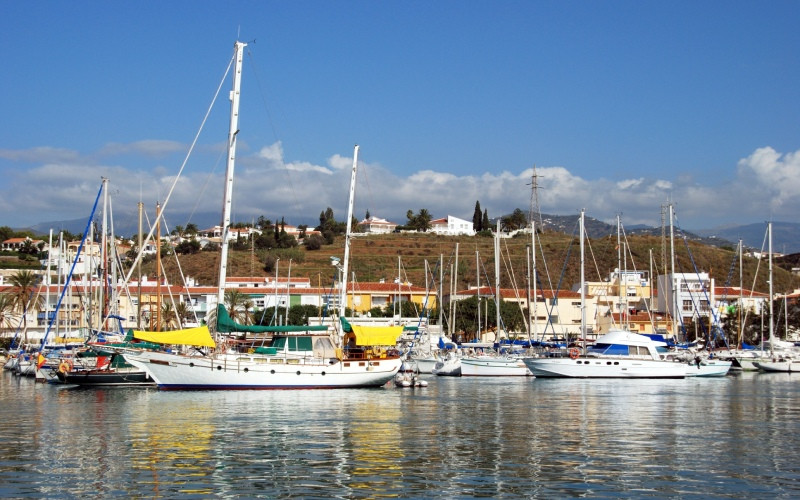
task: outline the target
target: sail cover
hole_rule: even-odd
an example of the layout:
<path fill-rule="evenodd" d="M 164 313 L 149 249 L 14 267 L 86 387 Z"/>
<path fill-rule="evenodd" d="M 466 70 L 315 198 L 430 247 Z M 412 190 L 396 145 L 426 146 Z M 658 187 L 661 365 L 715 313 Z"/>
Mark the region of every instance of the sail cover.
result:
<path fill-rule="evenodd" d="M 318 331 L 325 331 L 329 328 L 324 325 L 311 326 L 305 325 L 290 325 L 276 326 L 254 325 L 244 325 L 236 322 L 231 318 L 223 304 L 219 304 L 217 310 L 217 319 L 216 328 L 218 332 L 225 333 L 284 333 L 295 332 Z"/>
<path fill-rule="evenodd" d="M 133 331 L 133 337 L 140 340 L 162 344 L 176 344 L 203 347 L 215 347 L 215 344 L 206 325 L 198 327 L 164 332 Z"/>
<path fill-rule="evenodd" d="M 403 326 L 374 326 L 352 325 L 351 323 L 352 332 L 355 336 L 356 340 L 356 345 L 361 346 L 395 346 L 397 342 L 398 337 L 402 335 Z"/>

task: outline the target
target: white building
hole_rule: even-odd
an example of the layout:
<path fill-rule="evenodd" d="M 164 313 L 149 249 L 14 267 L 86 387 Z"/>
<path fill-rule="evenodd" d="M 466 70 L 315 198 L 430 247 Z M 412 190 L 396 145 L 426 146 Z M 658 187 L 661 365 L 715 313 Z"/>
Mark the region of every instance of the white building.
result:
<path fill-rule="evenodd" d="M 364 233 L 377 234 L 385 234 L 392 233 L 398 225 L 381 218 L 372 216 L 359 222 L 358 226 Z"/>
<path fill-rule="evenodd" d="M 461 235 L 474 236 L 475 233 L 472 222 L 461 219 L 451 216 L 447 216 L 446 218 L 442 218 L 431 221 L 431 227 L 430 231 L 436 234 L 452 236 Z"/>
<path fill-rule="evenodd" d="M 716 300 L 713 296 L 714 286 L 714 280 L 705 272 L 697 273 L 677 273 L 658 276 L 658 297 L 656 310 L 666 312 L 680 323 L 688 324 L 699 318 L 708 318 L 711 314 L 710 304 Z"/>

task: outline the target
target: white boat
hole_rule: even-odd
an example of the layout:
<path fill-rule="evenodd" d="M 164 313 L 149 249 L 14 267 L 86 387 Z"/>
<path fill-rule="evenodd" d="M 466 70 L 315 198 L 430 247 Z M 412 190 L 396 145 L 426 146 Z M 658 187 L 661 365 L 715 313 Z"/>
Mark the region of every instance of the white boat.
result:
<path fill-rule="evenodd" d="M 420 374 L 415 370 L 410 368 L 408 369 L 402 369 L 398 371 L 394 378 L 394 385 L 401 388 L 428 387 L 428 382 L 421 378 Z"/>
<path fill-rule="evenodd" d="M 769 339 L 768 343 L 770 351 L 769 357 L 759 359 L 753 363 L 759 370 L 769 372 L 800 372 L 800 361 L 795 359 L 795 353 L 790 351 L 795 347 L 792 343 L 784 342 L 774 337 L 773 285 L 772 248 L 772 223 L 768 222 L 768 231 L 769 279 Z M 776 351 L 776 347 L 784 351 Z"/>
<path fill-rule="evenodd" d="M 461 371 L 462 367 L 461 362 L 461 358 L 456 351 L 448 351 L 441 357 L 432 370 L 432 373 L 438 376 L 461 376 Z"/>
<path fill-rule="evenodd" d="M 574 347 L 570 349 L 568 357 L 531 357 L 523 360 L 534 376 L 540 377 L 611 378 L 683 378 L 687 375 L 684 364 L 662 359 L 662 352 L 666 347 L 666 343 L 655 341 L 649 337 L 622 330 L 614 330 L 597 338 L 592 347 L 584 348 L 584 352 Z M 581 211 L 580 224 L 580 254 L 581 262 L 580 271 L 581 287 L 581 337 L 586 338 L 584 259 L 584 211 Z"/>
<path fill-rule="evenodd" d="M 522 359 L 514 356 L 492 355 L 486 355 L 482 356 L 461 357 L 461 376 L 530 376 L 532 374 Z"/>
<path fill-rule="evenodd" d="M 376 330 L 349 324 L 343 320 L 338 340 L 327 331 L 327 327 L 266 327 L 242 326 L 244 331 L 273 332 L 273 341 L 270 347 L 255 349 L 251 352 L 236 352 L 231 349 L 221 352 L 182 354 L 142 350 L 124 349 L 125 359 L 131 364 L 145 370 L 160 388 L 170 390 L 253 389 L 344 388 L 382 386 L 393 379 L 402 364 L 399 354 L 377 346 L 394 347 L 403 327 L 380 327 Z M 236 41 L 234 53 L 233 89 L 230 94 L 231 104 L 225 194 L 223 205 L 223 230 L 217 314 L 217 330 L 222 331 L 224 308 L 224 291 L 230 215 L 238 125 L 242 59 L 245 43 Z M 357 145 L 354 151 L 343 278 L 347 276 L 350 228 L 358 153 Z M 164 337 L 174 333 L 155 334 L 144 332 L 134 332 L 134 337 L 166 344 L 188 344 L 179 331 L 170 342 Z M 205 349 L 217 347 L 206 326 L 194 330 L 193 345 Z M 341 280 L 340 307 L 343 312 L 346 298 L 346 282 Z"/>
<path fill-rule="evenodd" d="M 523 360 L 535 377 L 612 378 L 682 378 L 686 376 L 687 364 L 662 360 L 659 349 L 664 347 L 663 343 L 655 341 L 646 336 L 622 330 L 614 330 L 597 338 L 595 344 L 587 350 L 587 355 L 581 354 L 579 349 L 571 348 L 567 357 L 551 357 L 527 358 Z"/>
<path fill-rule="evenodd" d="M 230 352 L 210 354 L 205 356 L 172 354 L 158 351 L 125 352 L 125 359 L 131 364 L 147 371 L 160 389 L 169 390 L 270 389 L 302 389 L 369 387 L 380 387 L 393 379 L 401 364 L 399 357 L 376 358 L 353 352 L 346 355 L 343 350 L 335 347 L 327 333 L 309 332 L 276 335 L 271 348 L 256 349 L 253 353 Z"/>
<path fill-rule="evenodd" d="M 682 363 L 685 365 L 687 377 L 717 377 L 726 376 L 730 370 L 732 365 L 732 361 L 717 359 L 703 359 L 698 357 L 691 361 Z"/>
<path fill-rule="evenodd" d="M 768 360 L 759 360 L 756 364 L 759 370 L 762 370 L 766 372 L 782 372 L 787 373 L 796 372 L 800 372 L 800 360 L 795 359 L 788 357 L 776 357 Z"/>

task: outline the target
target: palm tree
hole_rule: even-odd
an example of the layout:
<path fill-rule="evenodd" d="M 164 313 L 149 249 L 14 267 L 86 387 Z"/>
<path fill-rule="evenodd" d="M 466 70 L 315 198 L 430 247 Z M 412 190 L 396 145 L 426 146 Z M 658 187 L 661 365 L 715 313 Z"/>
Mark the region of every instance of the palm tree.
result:
<path fill-rule="evenodd" d="M 43 307 L 43 298 L 39 295 L 34 293 L 38 284 L 39 278 L 34 272 L 27 270 L 20 270 L 9 278 L 9 282 L 12 287 L 10 295 L 14 310 L 22 316 L 22 326 L 25 333 L 27 325 L 26 320 L 26 312 L 32 309 L 37 312 Z"/>
<path fill-rule="evenodd" d="M 252 324 L 252 319 L 253 321 L 251 310 L 253 307 L 253 303 L 248 296 L 234 289 L 225 291 L 225 297 L 224 299 L 225 305 L 230 316 L 234 321 L 243 324 Z"/>
<path fill-rule="evenodd" d="M 13 329 L 18 316 L 14 314 L 15 310 L 15 305 L 12 299 L 12 295 L 5 293 L 0 295 L 0 332 Z"/>
<path fill-rule="evenodd" d="M 180 324 L 176 311 L 173 307 L 171 302 L 164 302 L 161 307 L 161 319 L 162 325 L 157 326 L 159 331 L 167 331 L 173 329 Z"/>
<path fill-rule="evenodd" d="M 176 305 L 175 312 L 177 316 L 181 327 L 182 327 L 185 321 L 186 320 L 192 317 L 192 313 L 189 308 L 186 302 L 178 302 Z"/>

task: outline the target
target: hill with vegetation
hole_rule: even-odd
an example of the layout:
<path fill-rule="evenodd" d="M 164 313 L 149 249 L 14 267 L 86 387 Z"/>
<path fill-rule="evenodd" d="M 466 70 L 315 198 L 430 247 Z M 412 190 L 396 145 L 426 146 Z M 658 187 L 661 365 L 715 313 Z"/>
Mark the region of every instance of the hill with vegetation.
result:
<path fill-rule="evenodd" d="M 403 281 L 424 287 L 439 279 L 439 261 L 443 262 L 445 290 L 449 290 L 452 272 L 457 268 L 458 288 L 462 289 L 477 284 L 477 261 L 481 266 L 480 283 L 494 286 L 494 239 L 486 236 L 443 236 L 427 233 L 395 233 L 383 235 L 362 235 L 352 238 L 350 270 L 356 282 L 395 281 L 398 277 Z M 274 277 L 276 272 L 282 277 L 305 277 L 310 279 L 313 286 L 331 287 L 337 272 L 329 257 L 342 257 L 344 238 L 340 236 L 331 244 L 322 245 L 318 250 L 308 250 L 301 246 L 296 248 L 246 251 L 230 250 L 227 276 L 253 276 Z M 546 231 L 537 235 L 536 265 L 540 278 L 540 287 L 570 289 L 579 282 L 580 272 L 578 237 L 557 231 Z M 687 238 L 675 240 L 676 272 L 707 272 L 714 278 L 717 286 L 739 286 L 739 258 L 733 248 L 711 246 Z M 653 235 L 630 235 L 623 240 L 623 269 L 643 271 L 657 275 L 669 272 L 669 242 Z M 524 290 L 528 258 L 527 249 L 531 244 L 531 235 L 522 233 L 513 237 L 501 239 L 501 287 L 517 287 Z M 605 280 L 618 266 L 618 249 L 616 233 L 589 239 L 586 248 L 586 279 L 592 281 Z M 203 285 L 217 285 L 220 251 L 203 251 L 194 254 L 180 256 L 180 266 L 185 276 L 191 276 Z M 743 257 L 742 285 L 763 292 L 768 292 L 767 263 L 751 257 Z M 800 288 L 800 279 L 776 264 L 774 268 L 774 291 L 781 293 Z M 175 256 L 167 256 L 162 260 L 170 283 L 182 283 Z M 147 262 L 142 269 L 151 278 L 155 276 L 154 262 Z"/>

